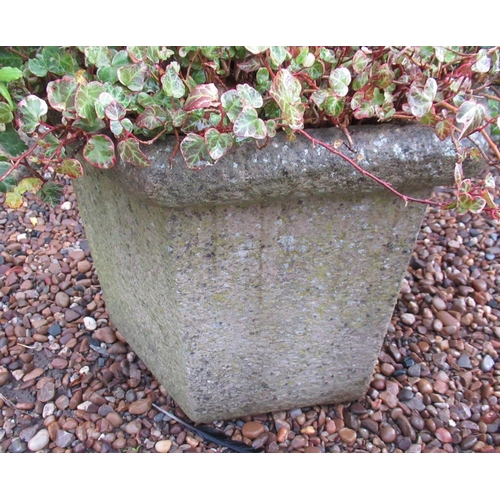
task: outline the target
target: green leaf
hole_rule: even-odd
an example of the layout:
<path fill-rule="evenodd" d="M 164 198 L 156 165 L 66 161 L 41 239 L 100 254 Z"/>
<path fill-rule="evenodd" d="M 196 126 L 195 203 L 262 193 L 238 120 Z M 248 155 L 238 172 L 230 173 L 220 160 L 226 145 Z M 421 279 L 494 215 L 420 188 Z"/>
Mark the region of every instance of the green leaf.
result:
<path fill-rule="evenodd" d="M 182 141 L 180 147 L 182 155 L 188 168 L 193 169 L 198 169 L 214 164 L 208 152 L 208 148 L 203 138 L 190 132 Z"/>
<path fill-rule="evenodd" d="M 19 192 L 15 191 L 11 192 L 6 193 L 5 204 L 8 208 L 14 209 L 19 209 L 23 204 L 23 198 L 22 196 Z"/>
<path fill-rule="evenodd" d="M 433 78 L 428 78 L 423 88 L 419 82 L 413 82 L 410 87 L 407 97 L 411 110 L 412 114 L 418 118 L 420 118 L 426 114 L 431 110 L 433 101 L 437 92 L 437 81 Z"/>
<path fill-rule="evenodd" d="M 252 107 L 245 105 L 242 111 L 234 123 L 233 130 L 236 136 L 241 137 L 252 137 L 256 139 L 264 139 L 266 136 L 266 127 L 264 121 L 259 118 L 255 109 Z"/>
<path fill-rule="evenodd" d="M 4 97 L 4 98 L 8 103 L 10 107 L 11 111 L 12 110 L 14 109 L 14 105 L 11 98 L 10 94 L 7 87 L 4 83 L 0 82 L 0 95 Z"/>
<path fill-rule="evenodd" d="M 215 129 L 209 129 L 205 135 L 205 140 L 209 154 L 212 159 L 217 161 L 219 159 L 232 147 L 233 141 L 231 135 L 227 133 L 220 133 Z"/>
<path fill-rule="evenodd" d="M 16 131 L 10 123 L 6 125 L 5 131 L 0 132 L 0 152 L 3 151 L 7 156 L 12 158 L 19 157 L 28 147 L 21 139 Z"/>
<path fill-rule="evenodd" d="M 257 72 L 256 76 L 256 80 L 259 85 L 262 85 L 268 82 L 270 78 L 270 74 L 268 69 L 266 68 L 260 68 Z"/>
<path fill-rule="evenodd" d="M 136 121 L 136 125 L 141 128 L 144 128 L 149 130 L 153 130 L 164 125 L 167 121 L 168 118 L 167 113 L 163 108 L 157 105 L 153 104 L 153 105 L 146 107 L 144 111 L 137 117 Z"/>
<path fill-rule="evenodd" d="M 251 106 L 255 108 L 260 108 L 263 104 L 263 99 L 261 94 L 248 84 L 238 84 L 236 87 L 239 96 L 242 100 L 243 104 Z"/>
<path fill-rule="evenodd" d="M 21 70 L 17 68 L 7 67 L 4 67 L 0 68 L 0 82 L 4 82 L 7 83 L 22 78 L 23 74 Z"/>
<path fill-rule="evenodd" d="M 355 118 L 358 119 L 370 118 L 374 116 L 375 112 L 374 108 L 369 101 L 362 101 L 360 106 L 355 109 L 354 114 Z"/>
<path fill-rule="evenodd" d="M 118 138 L 122 135 L 123 131 L 123 127 L 120 121 L 114 120 L 110 120 L 109 125 L 111 131 L 114 136 Z"/>
<path fill-rule="evenodd" d="M 463 102 L 458 111 L 456 118 L 456 122 L 463 124 L 463 126 L 458 140 L 459 140 L 468 135 L 481 125 L 485 116 L 485 107 L 473 100 Z"/>
<path fill-rule="evenodd" d="M 185 86 L 182 80 L 178 74 L 180 68 L 179 67 L 178 63 L 172 63 L 167 66 L 165 74 L 161 78 L 162 87 L 164 91 L 167 95 L 172 97 L 179 98 L 183 97 L 185 93 Z"/>
<path fill-rule="evenodd" d="M 305 108 L 301 101 L 301 97 L 302 87 L 299 80 L 295 77 L 286 69 L 280 69 L 273 80 L 269 93 L 277 103 L 282 112 L 282 116 L 289 127 L 293 130 L 299 129 L 303 127 L 303 116 Z"/>
<path fill-rule="evenodd" d="M 132 164 L 138 167 L 147 167 L 150 165 L 150 161 L 148 159 L 141 150 L 139 143 L 136 139 L 132 138 L 127 138 L 127 139 L 120 141 L 117 146 L 118 151 L 120 158 L 124 161 Z"/>
<path fill-rule="evenodd" d="M 217 87 L 211 83 L 209 84 L 201 84 L 196 86 L 190 93 L 185 102 L 184 107 L 184 111 L 191 111 L 197 109 L 212 107 L 217 107 L 219 103 L 219 99 Z"/>
<path fill-rule="evenodd" d="M 104 135 L 93 135 L 87 142 L 83 150 L 83 156 L 90 164 L 98 168 L 104 169 L 108 169 L 114 166 L 116 161 L 114 143 L 110 138 Z"/>
<path fill-rule="evenodd" d="M 45 101 L 34 95 L 28 95 L 27 97 L 21 100 L 18 104 L 17 113 L 18 111 L 18 124 L 22 131 L 28 134 L 32 134 L 41 122 L 42 118 L 46 115 L 48 108 L 47 104 Z"/>
<path fill-rule="evenodd" d="M 80 69 L 78 63 L 71 53 L 69 48 L 65 48 L 50 46 L 46 46 L 42 51 L 43 56 L 48 72 L 61 76 L 66 75 L 73 75 Z"/>
<path fill-rule="evenodd" d="M 0 103 L 0 123 L 9 123 L 13 120 L 14 116 L 9 105 L 9 104 L 1 102 Z"/>
<path fill-rule="evenodd" d="M 237 90 L 232 89 L 224 93 L 221 97 L 221 101 L 223 108 L 231 122 L 235 121 L 243 109 L 243 102 Z"/>
<path fill-rule="evenodd" d="M 349 85 L 351 81 L 351 74 L 349 70 L 344 67 L 340 67 L 342 68 L 337 68 L 330 74 L 329 79 L 329 83 L 333 90 L 338 96 L 342 97 L 347 95 L 349 89 Z"/>
<path fill-rule="evenodd" d="M 61 164 L 54 169 L 55 173 L 62 175 L 66 175 L 72 179 L 81 177 L 84 173 L 83 168 L 81 164 L 78 160 L 74 159 L 64 159 Z"/>
<path fill-rule="evenodd" d="M 95 103 L 98 99 L 100 94 L 104 91 L 105 88 L 103 84 L 99 82 L 94 81 L 87 84 L 81 83 L 76 92 L 75 103 L 75 107 L 77 112 L 80 117 L 85 119 L 94 120 L 97 116 L 95 108 Z"/>
<path fill-rule="evenodd" d="M 0 192 L 6 193 L 14 188 L 17 183 L 13 175 L 9 175 L 2 181 L 0 181 Z M 0 179 L 11 167 L 11 163 L 3 161 L 0 161 Z"/>
<path fill-rule="evenodd" d="M 61 79 L 47 83 L 47 95 L 50 106 L 58 111 L 75 110 L 75 102 L 76 92 L 78 85 L 75 79 L 71 77 L 64 77 Z"/>
<path fill-rule="evenodd" d="M 59 184 L 55 183 L 50 180 L 43 185 L 38 194 L 43 202 L 49 204 L 53 206 L 57 205 L 61 200 L 64 190 L 63 186 Z"/>
<path fill-rule="evenodd" d="M 15 67 L 21 69 L 24 63 L 23 58 L 20 56 L 12 52 L 9 47 L 0 47 L 0 66 L 9 67 Z M 14 48 L 16 47 L 11 47 Z"/>
<path fill-rule="evenodd" d="M 118 68 L 117 73 L 118 78 L 120 82 L 129 89 L 133 91 L 141 91 L 144 85 L 146 70 L 145 66 L 142 64 L 128 64 Z"/>
<path fill-rule="evenodd" d="M 30 192 L 36 194 L 40 188 L 43 182 L 40 178 L 36 177 L 28 177 L 21 180 L 14 190 L 20 194 L 24 194 L 26 192 Z"/>

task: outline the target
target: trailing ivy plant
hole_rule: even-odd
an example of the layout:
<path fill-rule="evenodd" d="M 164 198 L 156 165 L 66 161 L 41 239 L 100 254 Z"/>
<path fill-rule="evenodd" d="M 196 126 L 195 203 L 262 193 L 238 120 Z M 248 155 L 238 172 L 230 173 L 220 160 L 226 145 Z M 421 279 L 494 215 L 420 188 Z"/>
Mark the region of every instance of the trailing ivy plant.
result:
<path fill-rule="evenodd" d="M 300 134 L 344 159 L 349 164 L 405 200 L 440 205 L 435 201 L 410 198 L 360 167 L 348 126 L 354 123 L 399 121 L 420 123 L 432 127 L 441 140 L 451 138 L 457 148 L 456 184 L 458 197 L 445 208 L 454 208 L 460 213 L 485 211 L 500 219 L 500 211 L 490 193 L 495 180 L 491 174 L 477 185 L 463 178 L 461 164 L 468 154 L 481 154 L 491 166 L 499 166 L 500 106 L 500 49 L 496 47 L 212 46 L 46 47 L 0 47 L 0 191 L 6 192 L 5 205 L 11 208 L 21 207 L 25 192 L 38 193 L 43 199 L 54 202 L 59 199 L 58 176 L 80 177 L 84 171 L 76 151 L 92 166 L 103 169 L 113 168 L 118 158 L 136 168 L 145 168 L 150 164 L 142 148 L 168 134 L 174 134 L 187 168 L 194 169 L 208 168 L 235 147 L 249 141 L 263 148 L 281 129 L 291 141 Z M 342 143 L 328 144 L 315 140 L 313 128 L 339 126 L 346 138 Z M 463 148 L 461 140 L 476 132 L 481 133 L 488 148 Z"/>

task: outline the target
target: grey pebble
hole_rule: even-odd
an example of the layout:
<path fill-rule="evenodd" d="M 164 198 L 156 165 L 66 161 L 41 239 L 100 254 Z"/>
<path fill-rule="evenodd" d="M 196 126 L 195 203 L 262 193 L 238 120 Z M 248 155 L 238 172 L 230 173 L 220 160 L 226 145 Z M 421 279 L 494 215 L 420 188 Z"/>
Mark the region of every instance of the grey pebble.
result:
<path fill-rule="evenodd" d="M 480 367 L 483 372 L 488 372 L 492 370 L 494 366 L 495 362 L 489 354 L 486 354 L 483 358 L 480 364 Z"/>
<path fill-rule="evenodd" d="M 416 363 L 408 368 L 407 372 L 409 376 L 414 377 L 420 377 L 421 375 L 421 365 L 420 363 Z"/>
<path fill-rule="evenodd" d="M 471 369 L 473 368 L 469 357 L 467 354 L 463 354 L 458 358 L 457 363 L 461 368 Z"/>
<path fill-rule="evenodd" d="M 26 443 L 19 437 L 15 437 L 12 441 L 7 450 L 11 453 L 24 453 L 26 450 Z"/>

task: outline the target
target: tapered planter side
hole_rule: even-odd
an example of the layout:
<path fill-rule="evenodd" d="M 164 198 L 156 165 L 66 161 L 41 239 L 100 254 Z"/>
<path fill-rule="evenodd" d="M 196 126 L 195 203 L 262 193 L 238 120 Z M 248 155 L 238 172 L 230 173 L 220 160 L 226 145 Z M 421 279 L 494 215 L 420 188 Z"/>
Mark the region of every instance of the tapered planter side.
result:
<path fill-rule="evenodd" d="M 203 422 L 277 410 L 358 399 L 367 390 L 425 209 L 422 205 L 404 203 L 320 147 L 315 148 L 303 137 L 290 144 L 279 136 L 260 152 L 252 145 L 241 147 L 202 171 L 189 171 L 178 156 L 170 170 L 169 161 L 174 141 L 158 143 L 147 151 L 153 166 L 141 170 L 121 163 L 108 172 L 86 167 L 85 175 L 73 183 L 111 320 L 162 384 L 192 420 Z M 433 186 L 452 183 L 456 152 L 450 142 L 441 142 L 428 127 L 383 125 L 354 128 L 353 137 L 361 165 L 411 196 L 429 197 Z M 317 138 L 331 143 L 344 137 L 337 129 L 312 131 Z M 470 163 L 468 171 L 478 169 L 480 163 Z"/>

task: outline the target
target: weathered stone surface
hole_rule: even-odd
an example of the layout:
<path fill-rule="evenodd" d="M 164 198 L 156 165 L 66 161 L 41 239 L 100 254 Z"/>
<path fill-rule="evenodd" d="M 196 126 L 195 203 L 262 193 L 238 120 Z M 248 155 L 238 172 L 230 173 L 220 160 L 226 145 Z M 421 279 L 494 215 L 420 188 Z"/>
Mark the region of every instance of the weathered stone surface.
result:
<path fill-rule="evenodd" d="M 106 171 L 86 167 L 86 175 L 74 183 L 92 254 L 113 323 L 191 419 L 202 422 L 292 408 L 357 399 L 366 391 L 396 300 L 401 278 L 406 269 L 415 236 L 425 211 L 423 206 L 409 205 L 376 187 L 319 147 L 312 149 L 309 142 L 281 143 L 279 139 L 259 153 L 254 147 L 240 149 L 211 167 L 193 173 L 176 160 L 172 171 L 168 166 L 171 144 L 162 143 L 149 151 L 154 165 L 148 169 L 133 169 L 125 165 Z M 362 165 L 412 196 L 428 196 L 433 185 L 452 182 L 455 158 L 452 146 L 442 143 L 420 127 L 411 141 L 404 143 L 409 127 L 377 127 L 365 137 L 360 130 L 354 141 L 365 159 Z M 154 204 L 127 192 L 139 185 L 145 188 L 146 196 L 159 196 Z M 333 142 L 338 131 L 316 131 L 318 136 Z"/>

